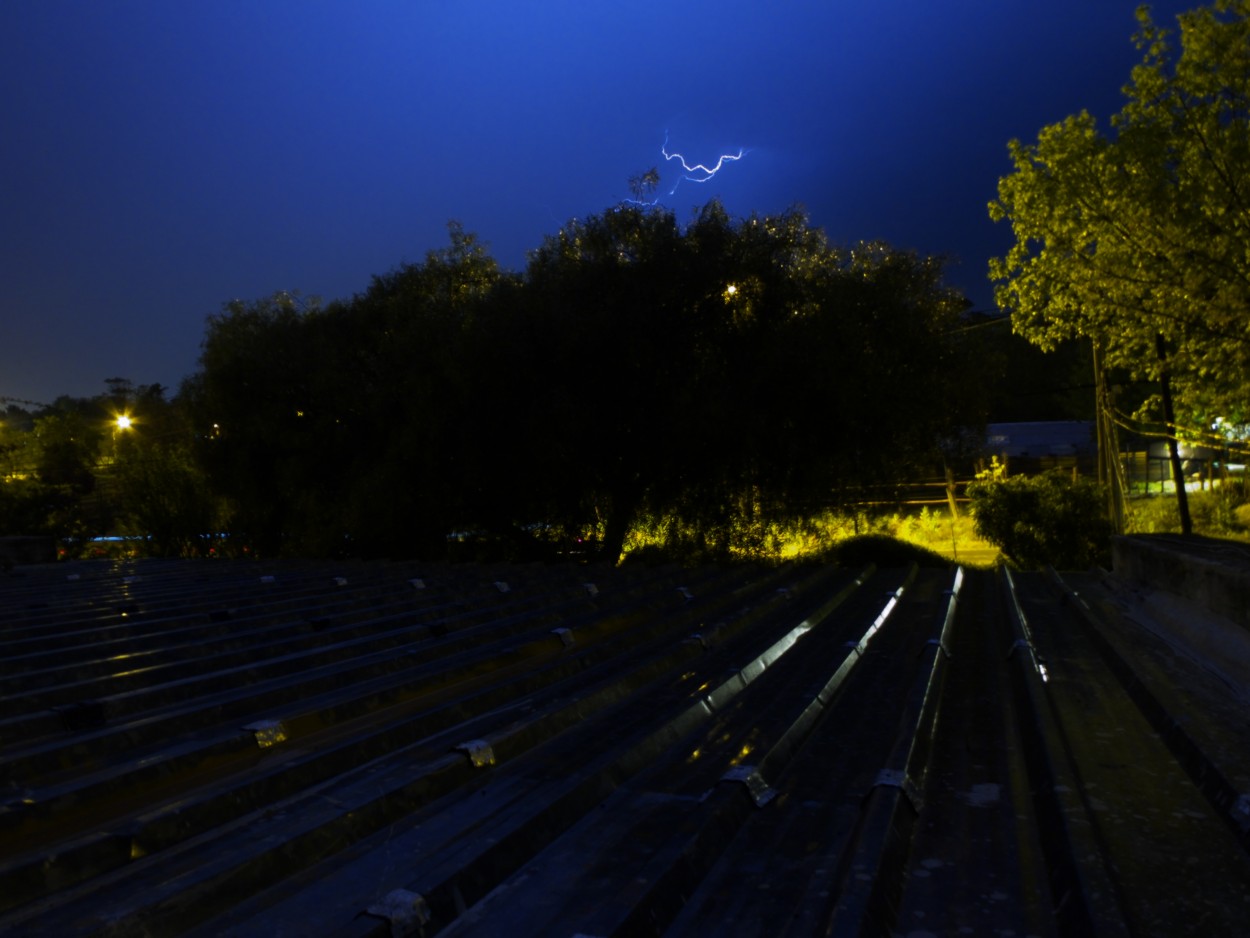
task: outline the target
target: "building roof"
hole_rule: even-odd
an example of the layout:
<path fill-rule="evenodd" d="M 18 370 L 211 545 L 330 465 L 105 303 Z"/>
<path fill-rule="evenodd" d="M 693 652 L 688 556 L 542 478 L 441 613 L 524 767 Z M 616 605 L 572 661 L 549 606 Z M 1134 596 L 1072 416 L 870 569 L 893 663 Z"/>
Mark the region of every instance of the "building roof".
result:
<path fill-rule="evenodd" d="M 375 563 L 143 562 L 21 566 L 0 580 L 4 651 L 2 929 L 15 934 L 498 935 L 933 933 L 1179 933 L 1200 920 L 1211 935 L 1240 931 L 1250 890 L 1250 737 L 1237 693 L 1150 628 L 1132 587 L 1094 574 L 1057 576 L 953 568 L 464 566 Z"/>

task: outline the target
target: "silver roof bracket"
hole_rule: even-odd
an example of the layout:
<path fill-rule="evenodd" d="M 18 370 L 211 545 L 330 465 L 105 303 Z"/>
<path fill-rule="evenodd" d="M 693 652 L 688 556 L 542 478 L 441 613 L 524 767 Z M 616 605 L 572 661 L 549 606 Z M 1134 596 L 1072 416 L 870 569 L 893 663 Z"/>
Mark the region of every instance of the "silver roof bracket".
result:
<path fill-rule="evenodd" d="M 721 781 L 739 782 L 745 785 L 749 794 L 756 805 L 762 807 L 772 800 L 776 795 L 776 791 L 768 785 L 756 767 L 747 765 L 738 765 L 730 768 L 722 777 Z"/>
<path fill-rule="evenodd" d="M 285 741 L 288 737 L 285 727 L 280 719 L 259 720 L 242 728 L 253 733 L 259 748 L 263 749 L 270 748 Z"/>
<path fill-rule="evenodd" d="M 878 774 L 873 787 L 890 787 L 897 788 L 909 802 L 915 812 L 919 814 L 923 805 L 923 796 L 913 780 L 905 771 L 894 769 L 883 769 Z"/>
<path fill-rule="evenodd" d="M 392 938 L 409 938 L 423 934 L 425 926 L 431 922 L 431 914 L 426 900 L 418 893 L 400 888 L 393 891 L 367 907 L 366 914 L 385 919 L 389 922 Z"/>
<path fill-rule="evenodd" d="M 582 586 L 590 596 L 593 597 L 598 596 L 599 590 L 596 584 L 592 582 L 586 582 Z"/>
<path fill-rule="evenodd" d="M 511 587 L 507 581 L 500 580 L 494 582 L 495 588 L 501 593 L 508 593 L 511 591 Z"/>
<path fill-rule="evenodd" d="M 569 647 L 573 645 L 575 641 L 574 635 L 571 629 L 564 627 L 551 629 L 551 633 L 558 637 L 564 647 Z"/>
<path fill-rule="evenodd" d="M 930 646 L 937 646 L 938 650 L 944 655 L 947 660 L 951 660 L 952 656 L 948 647 L 942 642 L 940 638 L 932 638 L 926 642 L 926 648 Z"/>
<path fill-rule="evenodd" d="M 456 751 L 464 752 L 468 756 L 473 767 L 478 768 L 488 767 L 497 763 L 490 742 L 482 739 L 475 739 L 460 744 L 454 747 Z"/>

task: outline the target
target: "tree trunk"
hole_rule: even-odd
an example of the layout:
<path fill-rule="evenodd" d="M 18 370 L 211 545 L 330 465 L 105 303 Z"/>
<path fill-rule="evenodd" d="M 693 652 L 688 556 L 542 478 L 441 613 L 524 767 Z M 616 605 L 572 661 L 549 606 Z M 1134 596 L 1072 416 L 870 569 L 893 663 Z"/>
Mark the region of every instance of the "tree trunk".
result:
<path fill-rule="evenodd" d="M 620 561 L 624 542 L 637 510 L 640 498 L 636 485 L 621 486 L 613 495 L 612 502 L 604 528 L 604 535 L 599 554 L 599 559 L 615 565 Z"/>
<path fill-rule="evenodd" d="M 956 484 L 953 471 L 949 465 L 944 465 L 946 481 L 946 492 L 950 511 L 953 520 L 959 520 L 959 514 L 956 497 Z"/>
<path fill-rule="evenodd" d="M 1124 513 L 1124 502 L 1118 441 L 1100 348 L 1097 342 L 1093 342 L 1093 364 L 1095 375 L 1096 401 L 1096 438 L 1099 482 L 1104 486 L 1108 501 L 1108 517 L 1114 534 L 1123 534 L 1125 526 Z"/>
<path fill-rule="evenodd" d="M 1176 427 L 1164 339 L 1162 333 L 1156 336 L 1156 346 L 1158 358 L 1161 365 L 1160 378 L 1160 389 L 1164 414 L 1168 450 L 1176 491 L 1178 510 L 1183 535 L 1188 536 L 1192 534 L 1192 524 L 1176 432 Z"/>

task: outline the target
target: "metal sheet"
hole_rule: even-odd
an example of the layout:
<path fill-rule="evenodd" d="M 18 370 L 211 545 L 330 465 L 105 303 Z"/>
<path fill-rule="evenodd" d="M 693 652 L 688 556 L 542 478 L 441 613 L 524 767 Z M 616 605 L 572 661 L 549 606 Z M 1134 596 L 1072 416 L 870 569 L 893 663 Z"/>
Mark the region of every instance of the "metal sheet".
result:
<path fill-rule="evenodd" d="M 427 901 L 418 893 L 401 888 L 392 891 L 378 901 L 368 906 L 366 911 L 369 915 L 385 919 L 389 922 L 392 938 L 406 938 L 423 934 L 424 928 L 432 920 Z"/>

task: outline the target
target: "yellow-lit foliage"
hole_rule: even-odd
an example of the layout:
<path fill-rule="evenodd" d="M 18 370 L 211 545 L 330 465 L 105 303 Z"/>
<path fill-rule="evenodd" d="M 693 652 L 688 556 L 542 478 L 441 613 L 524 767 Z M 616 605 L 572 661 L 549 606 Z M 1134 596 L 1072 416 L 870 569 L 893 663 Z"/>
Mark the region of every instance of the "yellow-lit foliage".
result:
<path fill-rule="evenodd" d="M 811 560 L 827 556 L 843 541 L 862 535 L 879 535 L 893 538 L 951 557 L 963 557 L 971 550 L 989 550 L 991 546 L 976 536 L 971 518 L 965 514 L 954 520 L 946 510 L 925 507 L 917 512 L 872 513 L 828 510 L 809 517 L 782 521 L 739 515 L 713 532 L 670 516 L 646 515 L 632 528 L 625 542 L 626 559 L 654 557 L 676 560 L 745 560 L 770 563 Z"/>

